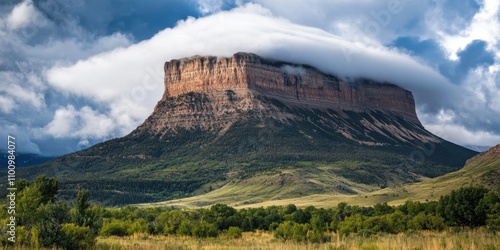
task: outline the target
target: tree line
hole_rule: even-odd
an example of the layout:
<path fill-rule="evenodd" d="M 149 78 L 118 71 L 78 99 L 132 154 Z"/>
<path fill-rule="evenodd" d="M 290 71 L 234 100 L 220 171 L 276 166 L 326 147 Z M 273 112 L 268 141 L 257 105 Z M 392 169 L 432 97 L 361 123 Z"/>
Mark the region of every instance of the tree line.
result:
<path fill-rule="evenodd" d="M 83 190 L 79 191 L 74 202 L 70 203 L 58 199 L 58 183 L 56 179 L 40 176 L 31 183 L 25 180 L 18 180 L 16 184 L 17 189 L 16 206 L 16 244 L 31 247 L 56 247 L 66 249 L 88 249 L 95 245 L 97 236 L 124 236 L 140 233 L 155 235 L 179 235 L 197 237 L 217 237 L 238 238 L 245 232 L 260 230 L 272 232 L 276 238 L 288 241 L 326 242 L 331 240 L 332 232 L 344 236 L 355 234 L 365 236 L 380 233 L 397 233 L 424 230 L 440 231 L 451 227 L 474 228 L 484 226 L 493 231 L 500 231 L 500 190 L 489 190 L 481 186 L 472 186 L 460 188 L 442 197 L 437 201 L 424 202 L 410 201 L 398 206 L 391 206 L 386 203 L 379 203 L 372 207 L 351 206 L 343 202 L 332 208 L 318 208 L 311 206 L 299 209 L 294 205 L 238 209 L 222 204 L 217 204 L 207 208 L 184 210 L 163 207 L 143 208 L 128 206 L 121 208 L 105 208 L 89 203 L 89 191 Z M 7 230 L 4 225 L 1 231 L 3 245 L 9 244 Z M 5 208 L 0 211 L 3 225 L 8 224 L 9 216 Z M 4 200 L 3 205 L 7 204 L 8 200 Z"/>

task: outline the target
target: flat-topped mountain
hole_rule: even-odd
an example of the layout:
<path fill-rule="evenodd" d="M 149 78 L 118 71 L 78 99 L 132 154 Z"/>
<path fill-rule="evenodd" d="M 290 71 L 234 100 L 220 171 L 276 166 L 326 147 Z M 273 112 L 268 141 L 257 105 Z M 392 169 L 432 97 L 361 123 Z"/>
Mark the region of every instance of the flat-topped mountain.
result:
<path fill-rule="evenodd" d="M 256 199 L 278 199 L 326 192 L 344 194 L 361 193 L 396 183 L 416 182 L 423 177 L 433 177 L 459 169 L 475 152 L 448 142 L 428 132 L 420 123 L 415 113 L 415 104 L 411 92 L 389 83 L 382 83 L 366 79 L 344 80 L 306 65 L 300 65 L 263 58 L 251 53 L 238 53 L 230 57 L 198 56 L 165 62 L 165 93 L 145 122 L 127 136 L 100 143 L 88 149 L 60 157 L 42 165 L 23 169 L 23 176 L 35 176 L 41 173 L 61 179 L 62 195 L 75 192 L 78 188 L 89 188 L 95 199 L 107 205 L 161 200 L 189 196 L 228 187 L 243 188 Z M 259 187 L 260 193 L 248 187 Z"/>
<path fill-rule="evenodd" d="M 390 83 L 382 83 L 361 79 L 351 82 L 344 81 L 332 75 L 325 74 L 309 66 L 291 64 L 262 58 L 254 54 L 246 53 L 238 53 L 229 58 L 219 57 L 204 57 L 198 56 L 165 62 L 165 93 L 152 115 L 138 129 L 136 133 L 146 132 L 164 135 L 182 128 L 189 130 L 197 128 L 214 131 L 222 127 L 228 127 L 251 113 L 256 119 L 271 118 L 285 123 L 287 119 L 294 120 L 304 120 L 292 112 L 288 112 L 275 105 L 269 105 L 266 100 L 273 100 L 289 108 L 325 111 L 327 116 L 336 120 L 333 129 L 348 138 L 364 144 L 388 144 L 368 133 L 387 138 L 392 144 L 415 141 L 436 142 L 440 140 L 423 129 L 415 113 L 415 105 L 412 93 Z M 395 120 L 391 122 L 376 121 L 375 116 L 382 114 L 402 119 L 413 126 L 418 127 L 417 131 L 406 130 L 406 126 Z M 350 118 L 349 113 L 365 113 L 367 118 L 356 121 L 362 127 L 354 127 Z"/>
<path fill-rule="evenodd" d="M 376 110 L 391 111 L 414 122 L 418 122 L 415 112 L 415 105 L 412 94 L 408 91 L 391 84 L 387 84 L 364 81 L 350 82 L 343 81 L 334 76 L 322 73 L 316 69 L 303 65 L 294 65 L 262 58 L 254 54 L 244 53 L 238 53 L 229 58 L 196 56 L 179 60 L 173 60 L 165 63 L 165 93 L 163 101 L 170 97 L 174 97 L 192 92 L 210 94 L 231 90 L 241 99 L 247 99 L 250 92 L 278 99 L 287 103 L 308 108 L 331 108 L 337 110 L 363 111 L 370 110 Z M 249 106 L 241 108 L 254 108 Z"/>

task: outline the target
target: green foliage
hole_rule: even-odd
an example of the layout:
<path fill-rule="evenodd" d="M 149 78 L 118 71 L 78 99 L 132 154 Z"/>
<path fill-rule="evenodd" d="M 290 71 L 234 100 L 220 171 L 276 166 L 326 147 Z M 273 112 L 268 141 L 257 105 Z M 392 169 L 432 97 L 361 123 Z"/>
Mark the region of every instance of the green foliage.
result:
<path fill-rule="evenodd" d="M 178 231 L 181 224 L 183 220 L 187 219 L 186 218 L 185 214 L 181 211 L 176 210 L 172 210 L 170 211 L 166 211 L 162 212 L 158 215 L 154 221 L 154 226 L 155 230 L 154 232 L 159 233 L 166 234 L 164 235 L 174 234 Z M 186 232 L 190 232 L 190 228 L 189 230 L 186 230 Z"/>
<path fill-rule="evenodd" d="M 227 238 L 236 239 L 241 238 L 242 236 L 242 231 L 239 227 L 231 226 L 231 228 L 230 226 L 226 232 L 225 231 L 225 235 Z"/>
<path fill-rule="evenodd" d="M 59 246 L 65 249 L 92 249 L 95 244 L 95 237 L 89 227 L 84 227 L 78 226 L 72 223 L 63 224 L 61 229 L 62 233 L 62 239 Z"/>
<path fill-rule="evenodd" d="M 439 199 L 439 209 L 440 215 L 448 221 L 450 225 L 459 226 L 477 227 L 478 226 L 485 225 L 487 214 L 487 208 L 482 200 L 488 192 L 487 188 L 470 186 L 471 187 L 463 187 L 457 190 L 452 191 L 451 194 L 443 196 Z"/>
<path fill-rule="evenodd" d="M 285 221 L 276 228 L 275 232 L 275 236 L 286 241 L 291 240 L 297 241 L 298 242 L 305 241 L 307 237 L 307 233 L 309 229 L 309 225 L 305 224 L 300 224 L 293 221 Z"/>
<path fill-rule="evenodd" d="M 30 248 L 88 249 L 94 247 L 96 235 L 107 236 L 124 236 L 140 233 L 193 236 L 198 238 L 217 237 L 221 232 L 225 238 L 241 238 L 243 232 L 258 230 L 272 231 L 276 238 L 286 241 L 319 243 L 330 241 L 331 231 L 343 235 L 354 234 L 363 237 L 384 233 L 392 234 L 425 230 L 441 231 L 450 226 L 458 226 L 465 214 L 470 216 L 470 211 L 483 220 L 469 220 L 467 226 L 474 227 L 484 226 L 493 231 L 497 231 L 500 220 L 500 197 L 497 191 L 489 191 L 481 187 L 469 187 L 459 189 L 441 198 L 439 202 L 413 202 L 409 201 L 402 205 L 394 207 L 384 203 L 369 207 L 351 206 L 342 202 L 336 207 L 327 209 L 314 207 L 298 208 L 294 205 L 251 208 L 237 210 L 227 205 L 217 204 L 209 208 L 185 210 L 178 210 L 171 208 L 141 208 L 129 206 L 117 209 L 104 208 L 90 205 L 88 191 L 80 191 L 72 208 L 66 203 L 53 198 L 55 192 L 41 192 L 51 181 L 46 179 L 39 182 L 25 185 L 18 195 L 18 208 L 23 214 L 19 213 L 18 234 L 18 244 Z M 6 210 L 0 210 L 1 218 L 7 218 Z M 4 238 L 2 245 L 9 244 Z M 5 229 L 0 229 L 2 234 L 6 234 Z M 2 223 L 6 224 L 8 220 L 2 219 Z"/>
<path fill-rule="evenodd" d="M 192 235 L 192 227 L 191 223 L 186 220 L 184 220 L 180 223 L 179 227 L 176 232 L 179 235 L 185 235 L 187 236 Z"/>
<path fill-rule="evenodd" d="M 39 175 L 35 180 L 32 186 L 34 186 L 39 190 L 41 194 L 41 198 L 40 203 L 45 204 L 49 202 L 54 202 L 57 194 L 58 194 L 58 183 L 57 179 L 53 178 L 48 178 L 44 175 Z"/>
<path fill-rule="evenodd" d="M 192 227 L 191 235 L 197 237 L 203 238 L 210 237 L 216 237 L 218 234 L 217 228 L 214 224 L 203 221 L 200 221 L 195 224 Z"/>
<path fill-rule="evenodd" d="M 100 235 L 103 236 L 123 236 L 130 235 L 130 230 L 129 232 L 128 227 L 131 222 L 132 221 L 123 221 L 113 218 L 114 219 L 109 219 L 105 218 L 103 222 L 103 225 L 100 231 Z"/>
<path fill-rule="evenodd" d="M 444 219 L 442 217 L 433 215 L 428 215 L 423 212 L 420 212 L 420 213 L 408 221 L 408 229 L 417 231 L 420 230 L 443 230 L 445 227 Z"/>
<path fill-rule="evenodd" d="M 31 248 L 38 248 L 42 247 L 49 248 L 78 249 L 87 249 L 94 245 L 95 235 L 89 227 L 82 227 L 72 224 L 76 222 L 71 214 L 69 205 L 62 201 L 57 201 L 58 187 L 58 180 L 43 176 L 39 176 L 31 183 L 25 180 L 18 180 L 16 185 L 18 189 L 16 204 L 17 232 L 17 240 L 18 244 Z M 92 221 L 97 218 L 88 218 L 88 221 Z M 0 211 L 0 215 L 3 215 L 4 211 Z M 9 201 L 4 199 L 4 203 Z M 90 209 L 87 205 L 86 210 Z M 6 242 L 1 243 L 6 244 Z"/>
<path fill-rule="evenodd" d="M 490 214 L 488 214 L 487 223 L 487 228 L 492 231 L 500 231 L 500 204 L 498 201 L 496 204 L 491 207 Z"/>
<path fill-rule="evenodd" d="M 486 208 L 488 212 L 486 222 L 487 228 L 492 231 L 500 231 L 500 189 L 498 189 L 494 191 L 493 190 L 488 192 L 485 196 L 481 202 L 482 202 L 482 206 L 486 207 Z"/>

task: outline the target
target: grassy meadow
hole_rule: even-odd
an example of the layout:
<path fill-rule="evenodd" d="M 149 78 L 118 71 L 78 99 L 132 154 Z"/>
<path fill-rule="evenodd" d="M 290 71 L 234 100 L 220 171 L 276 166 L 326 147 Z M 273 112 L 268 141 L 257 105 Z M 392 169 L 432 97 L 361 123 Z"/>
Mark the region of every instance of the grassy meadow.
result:
<path fill-rule="evenodd" d="M 277 239 L 270 233 L 261 231 L 253 232 L 244 232 L 241 238 L 237 239 L 227 239 L 223 235 L 216 238 L 205 238 L 201 239 L 187 236 L 155 236 L 144 234 L 135 234 L 131 236 L 123 237 L 98 237 L 96 245 L 97 249 L 139 249 L 148 250 L 181 249 L 267 249 L 282 250 L 323 249 L 327 250 L 340 249 L 366 250 L 385 249 L 430 249 L 490 249 L 492 250 L 500 248 L 500 234 L 490 232 L 484 229 L 468 229 L 457 232 L 450 230 L 442 232 L 426 231 L 411 233 L 389 234 L 383 234 L 366 237 L 351 235 L 342 237 L 333 233 L 331 242 L 323 243 L 299 243 L 292 241 L 285 242 Z"/>

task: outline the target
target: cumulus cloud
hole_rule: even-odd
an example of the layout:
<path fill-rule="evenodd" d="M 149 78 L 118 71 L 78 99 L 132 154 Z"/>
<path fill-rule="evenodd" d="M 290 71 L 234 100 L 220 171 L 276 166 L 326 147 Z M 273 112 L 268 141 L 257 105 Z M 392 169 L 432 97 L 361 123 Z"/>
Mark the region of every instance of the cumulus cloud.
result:
<path fill-rule="evenodd" d="M 230 56 L 239 51 L 253 52 L 262 56 L 314 66 L 323 71 L 345 77 L 365 77 L 395 83 L 412 91 L 416 99 L 418 114 L 426 128 L 452 141 L 467 144 L 493 145 L 500 132 L 500 95 L 499 2 L 494 0 L 486 0 L 478 4 L 474 0 L 460 1 L 421 1 L 399 0 L 399 10 L 388 5 L 395 1 L 261 0 L 197 0 L 177 2 L 145 1 L 123 5 L 113 1 L 36 1 L 26 0 L 18 4 L 0 8 L 7 18 L 0 21 L 0 74 L 3 83 L 0 93 L 2 136 L 9 129 L 25 133 L 26 139 L 42 145 L 53 145 L 49 148 L 43 147 L 41 152 L 55 154 L 77 150 L 107 138 L 125 135 L 137 126 L 150 114 L 163 92 L 163 62 L 172 59 L 198 55 Z M 163 29 L 183 18 L 175 27 Z M 197 14 L 204 18 L 185 18 Z M 16 112 L 22 112 L 25 118 L 21 118 Z M 96 15 L 108 18 L 95 19 Z M 29 147 L 33 152 L 40 149 Z"/>
<path fill-rule="evenodd" d="M 40 13 L 34 6 L 32 0 L 25 0 L 19 4 L 15 6 L 15 7 L 7 18 L 7 25 L 9 29 L 14 30 L 25 27 L 29 25 L 40 25 L 40 23 L 36 23 L 39 21 L 44 22 L 44 21 Z"/>
<path fill-rule="evenodd" d="M 50 149 L 54 147 L 45 141 L 35 141 L 38 136 L 37 132 L 51 121 L 55 111 L 62 104 L 69 102 L 80 107 L 84 105 L 86 101 L 80 98 L 55 91 L 48 85 L 42 72 L 56 65 L 69 65 L 93 55 L 131 45 L 132 38 L 128 35 L 120 33 L 98 36 L 93 35 L 75 24 L 71 19 L 59 19 L 48 15 L 39 7 L 50 2 L 25 0 L 17 4 L 0 3 L 0 15 L 7 17 L 0 20 L 0 128 L 0 136 L 4 137 L 10 133 L 17 133 L 25 145 L 19 147 L 20 152 L 32 152 L 46 154 L 60 154 L 56 151 Z M 0 150 L 5 149 L 6 145 L 0 145 Z M 87 105 L 96 107 L 97 105 L 91 103 Z M 41 150 L 36 144 L 42 145 Z M 48 136 L 43 140 L 49 140 Z"/>
<path fill-rule="evenodd" d="M 99 138 L 104 138 L 109 136 L 113 127 L 111 123 L 115 122 L 106 116 L 99 113 L 87 106 L 77 110 L 71 105 L 57 109 L 52 121 L 40 131 L 40 135 L 49 135 L 55 138 L 81 138 L 80 141 L 88 143 L 88 139 Z"/>
<path fill-rule="evenodd" d="M 190 56 L 194 54 L 228 56 L 240 51 L 254 52 L 262 56 L 293 62 L 312 65 L 326 72 L 345 77 L 366 77 L 398 84 L 415 92 L 418 100 L 423 104 L 433 107 L 447 104 L 438 92 L 446 92 L 451 99 L 456 93 L 454 86 L 438 73 L 428 67 L 417 62 L 407 55 L 381 47 L 371 47 L 346 41 L 319 29 L 294 24 L 284 19 L 275 17 L 267 10 L 257 5 L 249 4 L 244 7 L 203 18 L 183 21 L 175 28 L 162 31 L 151 39 L 126 48 L 95 56 L 68 67 L 54 67 L 47 72 L 47 79 L 51 85 L 65 91 L 85 96 L 101 102 L 120 100 L 127 97 L 134 102 L 134 92 L 145 91 L 150 98 L 138 101 L 137 105 L 146 105 L 151 108 L 162 94 L 157 90 L 161 84 L 152 85 L 150 90 L 142 86 L 148 74 L 146 68 L 156 68 L 167 60 Z M 155 71 L 150 79 L 162 79 L 162 71 Z"/>
<path fill-rule="evenodd" d="M 44 97 L 33 88 L 27 87 L 23 88 L 21 83 L 24 79 L 21 75 L 9 72 L 0 72 L 0 93 L 8 96 L 10 101 L 17 100 L 17 103 L 21 105 L 30 105 L 36 109 L 40 109 L 44 104 Z M 14 105 L 8 105 L 12 109 Z M 32 81 L 36 81 L 36 80 L 32 78 Z"/>
<path fill-rule="evenodd" d="M 351 42 L 320 29 L 294 24 L 286 19 L 275 16 L 267 9 L 255 4 L 248 4 L 240 8 L 198 19 L 190 18 L 180 22 L 175 28 L 164 30 L 150 39 L 126 48 L 95 56 L 68 67 L 55 67 L 47 71 L 47 79 L 51 85 L 61 90 L 115 106 L 119 103 L 127 103 L 127 108 L 121 110 L 128 113 L 128 128 L 120 127 L 122 131 L 131 130 L 148 116 L 163 90 L 161 81 L 163 72 L 156 69 L 167 60 L 191 56 L 195 54 L 225 56 L 241 51 L 253 52 L 262 56 L 296 63 L 309 64 L 325 72 L 335 74 L 341 77 L 366 77 L 381 81 L 392 82 L 412 91 L 419 107 L 419 114 L 431 114 L 424 122 L 431 121 L 439 111 L 457 108 L 456 100 L 463 100 L 469 93 L 452 84 L 437 71 L 406 54 L 379 45 Z M 466 57 L 470 51 L 466 47 L 461 56 Z M 473 44 L 472 48 L 484 46 L 484 44 Z M 487 62 L 492 63 L 489 56 Z"/>
<path fill-rule="evenodd" d="M 428 0 L 415 1 L 409 0 L 395 0 L 385 1 L 375 0 L 353 1 L 341 1 L 319 0 L 306 1 L 298 0 L 255 0 L 255 2 L 272 11 L 275 15 L 284 17 L 298 24 L 320 28 L 351 41 L 362 41 L 365 43 L 387 43 L 393 40 L 398 36 L 418 33 L 422 33 L 422 28 L 415 21 L 422 18 L 429 6 L 434 1 Z"/>
<path fill-rule="evenodd" d="M 481 8 L 473 17 L 470 23 L 465 23 L 457 32 L 447 32 L 441 25 L 450 25 L 451 22 L 438 19 L 444 15 L 434 15 L 433 23 L 428 25 L 435 30 L 441 44 L 446 50 L 450 59 L 458 59 L 458 55 L 457 52 L 464 49 L 475 40 L 482 40 L 487 42 L 489 50 L 495 49 L 498 56 L 500 35 L 500 20 L 498 16 L 500 12 L 500 2 L 496 0 L 484 0 Z"/>
<path fill-rule="evenodd" d="M 11 98 L 3 96 L 0 96 L 0 111 L 4 113 L 10 113 L 14 107 L 15 105 L 15 103 Z"/>

